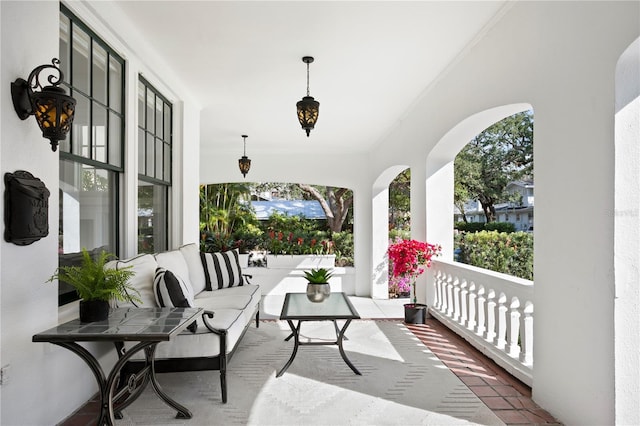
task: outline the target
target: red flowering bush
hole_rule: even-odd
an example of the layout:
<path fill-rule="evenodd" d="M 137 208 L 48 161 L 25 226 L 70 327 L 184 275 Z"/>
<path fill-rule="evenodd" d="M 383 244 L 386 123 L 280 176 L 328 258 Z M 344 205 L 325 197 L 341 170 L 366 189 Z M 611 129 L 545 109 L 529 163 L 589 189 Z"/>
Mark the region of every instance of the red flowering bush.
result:
<path fill-rule="evenodd" d="M 438 256 L 441 251 L 441 246 L 415 240 L 404 240 L 399 238 L 388 247 L 388 254 L 391 266 L 391 276 L 396 281 L 405 282 L 410 282 L 413 289 L 413 303 L 416 303 L 415 286 L 416 278 L 424 272 L 426 268 L 431 267 L 431 261 L 433 256 Z"/>

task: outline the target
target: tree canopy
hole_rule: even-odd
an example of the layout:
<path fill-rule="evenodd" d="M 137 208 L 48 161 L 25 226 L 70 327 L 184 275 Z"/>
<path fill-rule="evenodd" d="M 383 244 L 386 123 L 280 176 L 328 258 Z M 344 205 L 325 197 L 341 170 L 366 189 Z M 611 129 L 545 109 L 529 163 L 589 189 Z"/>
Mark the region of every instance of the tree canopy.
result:
<path fill-rule="evenodd" d="M 464 215 L 464 205 L 467 201 L 472 199 L 480 202 L 486 218 L 487 222 L 496 221 L 495 204 L 511 199 L 505 190 L 508 183 L 519 179 L 533 179 L 533 111 L 525 111 L 510 116 L 487 128 L 470 141 L 460 152 L 456 157 L 454 164 L 454 203 Z"/>

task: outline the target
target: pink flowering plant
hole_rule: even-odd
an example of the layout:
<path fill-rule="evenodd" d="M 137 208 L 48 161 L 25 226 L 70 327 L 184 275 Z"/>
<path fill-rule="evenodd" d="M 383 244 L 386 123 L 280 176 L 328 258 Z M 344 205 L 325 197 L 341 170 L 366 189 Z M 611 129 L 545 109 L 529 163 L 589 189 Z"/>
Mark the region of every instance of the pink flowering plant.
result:
<path fill-rule="evenodd" d="M 431 266 L 432 257 L 440 255 L 441 250 L 441 246 L 415 240 L 406 240 L 398 238 L 388 246 L 388 254 L 391 266 L 391 285 L 398 287 L 398 289 L 408 290 L 410 284 L 413 295 L 412 304 L 417 302 L 415 287 L 417 277 L 422 274 L 425 270 Z"/>

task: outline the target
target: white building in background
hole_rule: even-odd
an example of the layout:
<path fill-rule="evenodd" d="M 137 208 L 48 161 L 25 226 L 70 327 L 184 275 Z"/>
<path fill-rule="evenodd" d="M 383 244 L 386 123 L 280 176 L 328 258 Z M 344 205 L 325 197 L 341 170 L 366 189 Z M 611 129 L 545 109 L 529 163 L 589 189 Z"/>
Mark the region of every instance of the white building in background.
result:
<path fill-rule="evenodd" d="M 496 215 L 496 221 L 511 223 L 515 226 L 515 231 L 533 231 L 534 227 L 534 183 L 531 181 L 513 181 L 508 184 L 506 190 L 511 194 L 518 193 L 520 196 L 519 200 L 502 203 L 495 205 Z M 464 209 L 467 222 L 478 222 L 482 223 L 486 222 L 486 218 L 480 202 L 476 200 L 469 200 L 465 205 Z M 454 207 L 454 222 L 460 222 L 464 221 L 463 215 L 457 207 Z"/>

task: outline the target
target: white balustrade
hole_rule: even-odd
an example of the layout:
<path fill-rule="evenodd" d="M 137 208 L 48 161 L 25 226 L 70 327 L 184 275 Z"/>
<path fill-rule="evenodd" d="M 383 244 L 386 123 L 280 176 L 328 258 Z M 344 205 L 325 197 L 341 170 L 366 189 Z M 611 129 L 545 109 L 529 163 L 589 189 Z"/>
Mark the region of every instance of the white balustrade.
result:
<path fill-rule="evenodd" d="M 438 319 L 524 383 L 532 386 L 533 358 L 533 281 L 523 279 L 456 262 L 434 260 L 429 272 L 433 274 L 435 300 L 430 311 Z"/>

